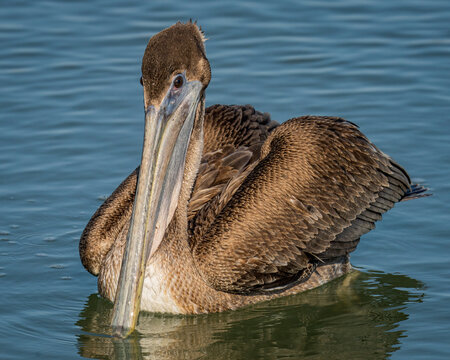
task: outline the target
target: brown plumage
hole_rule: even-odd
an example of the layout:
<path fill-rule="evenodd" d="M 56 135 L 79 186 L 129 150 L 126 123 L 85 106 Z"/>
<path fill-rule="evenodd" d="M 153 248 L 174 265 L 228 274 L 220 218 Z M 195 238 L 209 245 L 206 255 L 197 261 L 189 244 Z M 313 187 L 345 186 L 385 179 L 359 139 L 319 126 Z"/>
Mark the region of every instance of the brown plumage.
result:
<path fill-rule="evenodd" d="M 203 84 L 202 97 L 199 103 L 187 153 L 178 205 L 158 248 L 148 260 L 141 305 L 142 310 L 181 313 L 197 313 L 221 311 L 313 288 L 344 274 L 350 270 L 349 255 L 356 247 L 361 236 L 375 227 L 375 222 L 398 201 L 421 196 L 425 188 L 412 186 L 406 171 L 378 149 L 358 130 L 357 126 L 341 118 L 306 116 L 289 120 L 281 125 L 249 106 L 214 105 L 204 111 L 204 91 L 209 83 L 210 72 L 203 45 L 203 36 L 195 24 L 179 23 L 150 39 L 143 61 L 144 96 L 146 107 L 160 103 L 171 88 L 172 78 L 185 71 L 187 81 L 196 80 Z M 84 266 L 92 273 L 99 276 L 99 292 L 113 301 L 130 221 L 138 177 L 139 167 L 123 182 L 96 212 L 83 232 L 80 242 L 80 255 Z"/>

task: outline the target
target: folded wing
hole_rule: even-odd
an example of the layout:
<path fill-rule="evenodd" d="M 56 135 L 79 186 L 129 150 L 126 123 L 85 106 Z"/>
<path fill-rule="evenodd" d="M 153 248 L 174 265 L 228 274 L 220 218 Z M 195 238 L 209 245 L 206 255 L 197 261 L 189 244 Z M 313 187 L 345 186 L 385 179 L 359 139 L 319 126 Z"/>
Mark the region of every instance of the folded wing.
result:
<path fill-rule="evenodd" d="M 410 180 L 406 172 L 391 159 L 379 150 L 358 130 L 357 126 L 340 118 L 307 116 L 290 120 L 274 129 L 259 150 L 260 156 L 256 160 L 249 154 L 245 155 L 248 149 L 238 148 L 236 158 L 241 163 L 248 162 L 237 171 L 221 189 L 216 189 L 210 198 L 191 215 L 193 227 L 190 243 L 197 268 L 207 283 L 215 289 L 232 293 L 247 294 L 267 293 L 281 291 L 306 279 L 319 263 L 332 261 L 347 255 L 355 249 L 361 236 L 375 227 L 374 223 L 409 192 Z M 215 160 L 216 171 L 220 173 L 220 163 L 232 155 L 226 154 L 224 158 Z M 207 169 L 201 169 L 200 177 L 208 173 Z M 201 191 L 207 191 L 208 186 L 204 186 Z"/>

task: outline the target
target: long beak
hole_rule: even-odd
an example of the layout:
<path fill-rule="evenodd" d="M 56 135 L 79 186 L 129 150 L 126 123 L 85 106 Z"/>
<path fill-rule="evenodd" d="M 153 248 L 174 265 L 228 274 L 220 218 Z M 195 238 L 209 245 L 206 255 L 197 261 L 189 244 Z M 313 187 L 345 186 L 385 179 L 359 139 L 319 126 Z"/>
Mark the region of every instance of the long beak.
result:
<path fill-rule="evenodd" d="M 114 336 L 126 337 L 134 330 L 138 318 L 146 265 L 149 259 L 158 247 L 164 236 L 166 229 L 172 218 L 176 208 L 183 178 L 187 150 L 198 104 L 201 96 L 202 84 L 198 81 L 186 82 L 181 89 L 170 88 L 158 109 L 151 105 L 146 111 L 144 142 L 141 164 L 130 226 L 115 298 L 112 322 Z"/>

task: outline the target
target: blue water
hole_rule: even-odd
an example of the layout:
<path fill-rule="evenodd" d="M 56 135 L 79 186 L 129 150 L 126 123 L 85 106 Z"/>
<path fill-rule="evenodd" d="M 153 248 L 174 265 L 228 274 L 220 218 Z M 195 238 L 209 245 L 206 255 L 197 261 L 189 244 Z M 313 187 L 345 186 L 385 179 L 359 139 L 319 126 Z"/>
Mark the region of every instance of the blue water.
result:
<path fill-rule="evenodd" d="M 0 359 L 134 358 L 203 359 L 297 358 L 318 359 L 450 359 L 450 263 L 450 3 L 446 0 L 377 1 L 373 0 L 309 1 L 150 2 L 68 1 L 3 1 L 0 7 Z M 279 121 L 305 114 L 341 116 L 355 122 L 372 141 L 407 169 L 414 180 L 427 183 L 434 196 L 399 204 L 377 226 L 376 230 L 364 236 L 351 261 L 360 271 L 314 291 L 233 312 L 205 316 L 183 317 L 146 314 L 141 317 L 137 333 L 124 343 L 107 337 L 111 304 L 96 295 L 96 280 L 83 269 L 78 256 L 78 238 L 93 212 L 139 161 L 143 131 L 143 101 L 139 82 L 141 57 L 150 36 L 179 20 L 192 18 L 197 19 L 206 33 L 213 78 L 207 92 L 207 104 L 250 103 Z"/>

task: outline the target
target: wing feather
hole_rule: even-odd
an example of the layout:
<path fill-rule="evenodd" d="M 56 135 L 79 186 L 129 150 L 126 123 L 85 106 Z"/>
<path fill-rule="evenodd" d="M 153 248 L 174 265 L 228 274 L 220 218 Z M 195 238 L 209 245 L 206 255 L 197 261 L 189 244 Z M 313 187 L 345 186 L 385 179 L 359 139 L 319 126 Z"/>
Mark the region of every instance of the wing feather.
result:
<path fill-rule="evenodd" d="M 243 294 L 251 294 L 281 290 L 306 279 L 317 263 L 345 256 L 354 251 L 362 235 L 373 229 L 382 215 L 404 197 L 410 187 L 410 179 L 402 168 L 374 146 L 358 129 L 356 125 L 339 118 L 310 116 L 290 120 L 276 128 L 262 146 L 260 158 L 240 169 L 230 181 L 197 214 L 193 222 L 196 226 L 191 238 L 191 246 L 198 269 L 208 283 L 217 290 Z M 195 222 L 200 218 L 208 218 L 208 221 Z"/>
<path fill-rule="evenodd" d="M 271 120 L 269 114 L 256 111 L 249 105 L 241 106 L 237 105 L 231 106 L 215 105 L 207 109 L 204 122 L 204 151 L 188 208 L 189 229 L 191 236 L 200 237 L 221 210 L 228 202 L 255 165 L 260 156 L 261 147 L 273 129 L 277 127 L 278 123 Z"/>

